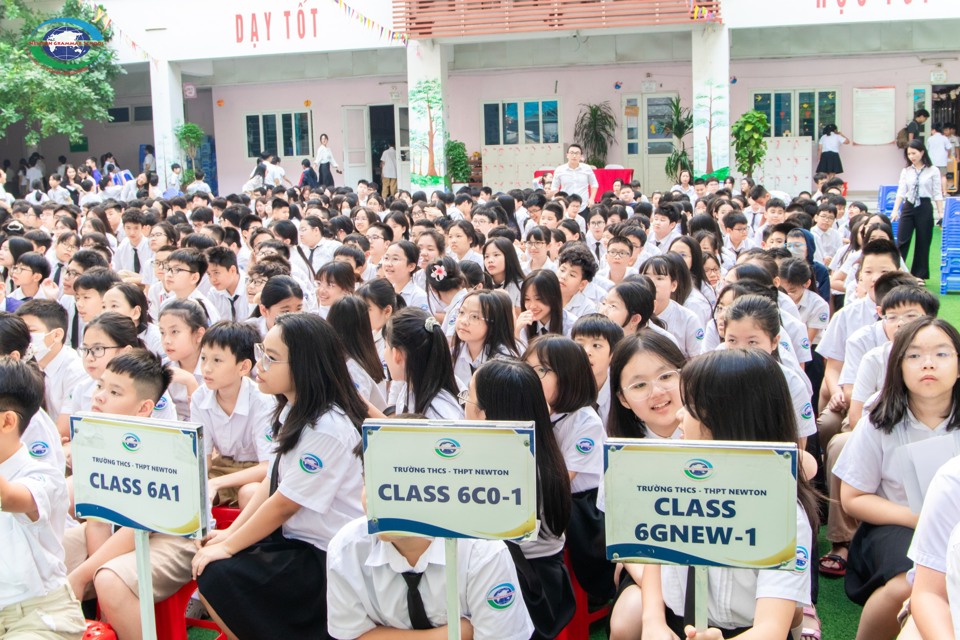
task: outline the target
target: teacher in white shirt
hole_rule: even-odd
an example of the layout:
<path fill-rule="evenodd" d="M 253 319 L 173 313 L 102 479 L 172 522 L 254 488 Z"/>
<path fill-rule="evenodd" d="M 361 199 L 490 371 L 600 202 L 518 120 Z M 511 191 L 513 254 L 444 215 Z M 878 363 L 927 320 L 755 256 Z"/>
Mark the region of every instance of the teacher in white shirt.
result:
<path fill-rule="evenodd" d="M 914 230 L 916 230 L 916 245 L 910 274 L 924 280 L 929 277 L 929 256 L 934 227 L 933 202 L 936 202 L 939 216 L 942 217 L 944 204 L 941 183 L 940 170 L 934 167 L 922 141 L 916 139 L 909 142 L 906 151 L 908 161 L 907 165 L 901 172 L 891 220 L 900 220 L 897 232 L 897 244 L 901 255 L 905 261 L 909 250 Z M 903 211 L 899 210 L 903 203 Z"/>
<path fill-rule="evenodd" d="M 333 154 L 328 147 L 329 140 L 327 134 L 320 134 L 320 142 L 317 151 L 315 162 L 319 180 L 319 184 L 321 188 L 334 188 L 334 181 L 330 166 L 339 173 L 342 173 L 334 158 Z"/>

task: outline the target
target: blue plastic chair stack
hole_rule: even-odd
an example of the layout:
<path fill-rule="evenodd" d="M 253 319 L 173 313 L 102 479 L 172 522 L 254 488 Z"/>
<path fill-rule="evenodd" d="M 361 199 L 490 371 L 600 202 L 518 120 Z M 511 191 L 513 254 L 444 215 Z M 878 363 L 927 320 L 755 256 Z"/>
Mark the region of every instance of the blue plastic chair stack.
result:
<path fill-rule="evenodd" d="M 893 208 L 895 201 L 898 185 L 881 185 L 878 190 L 878 195 L 877 199 L 878 205 L 878 212 L 890 217 L 893 212 Z M 898 221 L 892 221 L 892 225 L 894 236 L 896 242 Z"/>
<path fill-rule="evenodd" d="M 960 292 L 960 197 L 952 197 L 945 200 L 942 239 L 941 282 L 941 295 L 950 292 Z"/>

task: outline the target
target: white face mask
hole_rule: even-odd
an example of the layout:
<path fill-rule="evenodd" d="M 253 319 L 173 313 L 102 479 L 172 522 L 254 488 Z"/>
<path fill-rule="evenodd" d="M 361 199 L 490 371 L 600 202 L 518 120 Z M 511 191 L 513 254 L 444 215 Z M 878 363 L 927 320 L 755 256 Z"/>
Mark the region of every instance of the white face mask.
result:
<path fill-rule="evenodd" d="M 31 332 L 31 338 L 30 345 L 28 349 L 28 355 L 33 357 L 38 362 L 48 355 L 51 349 L 46 344 L 45 339 L 50 333 Z"/>

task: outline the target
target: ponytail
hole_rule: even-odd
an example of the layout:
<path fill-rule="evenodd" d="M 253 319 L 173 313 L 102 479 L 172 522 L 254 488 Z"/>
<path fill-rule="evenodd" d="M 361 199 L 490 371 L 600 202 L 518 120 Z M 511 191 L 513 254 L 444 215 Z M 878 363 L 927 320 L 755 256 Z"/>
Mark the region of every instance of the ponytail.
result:
<path fill-rule="evenodd" d="M 407 409 L 423 414 L 438 394 L 446 389 L 455 399 L 459 392 L 454 374 L 449 345 L 441 325 L 434 317 L 422 309 L 406 308 L 396 313 L 387 324 L 384 334 L 385 340 L 391 348 L 400 349 L 405 355 L 405 378 L 409 389 L 413 392 L 415 399 L 415 406 Z"/>

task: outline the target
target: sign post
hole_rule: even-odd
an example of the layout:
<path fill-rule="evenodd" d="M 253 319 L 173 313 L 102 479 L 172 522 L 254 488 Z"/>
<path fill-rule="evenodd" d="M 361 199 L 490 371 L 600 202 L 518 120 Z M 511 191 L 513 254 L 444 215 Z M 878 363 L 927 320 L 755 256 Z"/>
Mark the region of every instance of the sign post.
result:
<path fill-rule="evenodd" d="M 534 538 L 537 530 L 535 437 L 532 422 L 460 422 L 416 420 L 367 420 L 363 427 L 363 440 L 368 528 L 370 534 L 390 533 L 445 538 L 448 633 L 449 640 L 460 640 L 460 606 L 457 575 L 457 537 L 516 541 Z"/>
<path fill-rule="evenodd" d="M 196 424 L 135 418 L 94 413 L 81 413 L 70 418 L 76 517 L 101 521 L 134 529 L 142 627 L 145 640 L 156 640 L 156 631 L 148 540 L 151 532 L 200 539 L 206 534 L 209 524 L 206 475 L 206 460 L 203 443 L 203 426 Z"/>
<path fill-rule="evenodd" d="M 707 629 L 707 567 L 794 570 L 798 553 L 796 540 L 797 446 L 791 443 L 699 442 L 610 439 L 605 445 L 605 495 L 607 558 L 616 562 L 687 565 L 695 572 L 695 625 L 698 631 Z"/>

